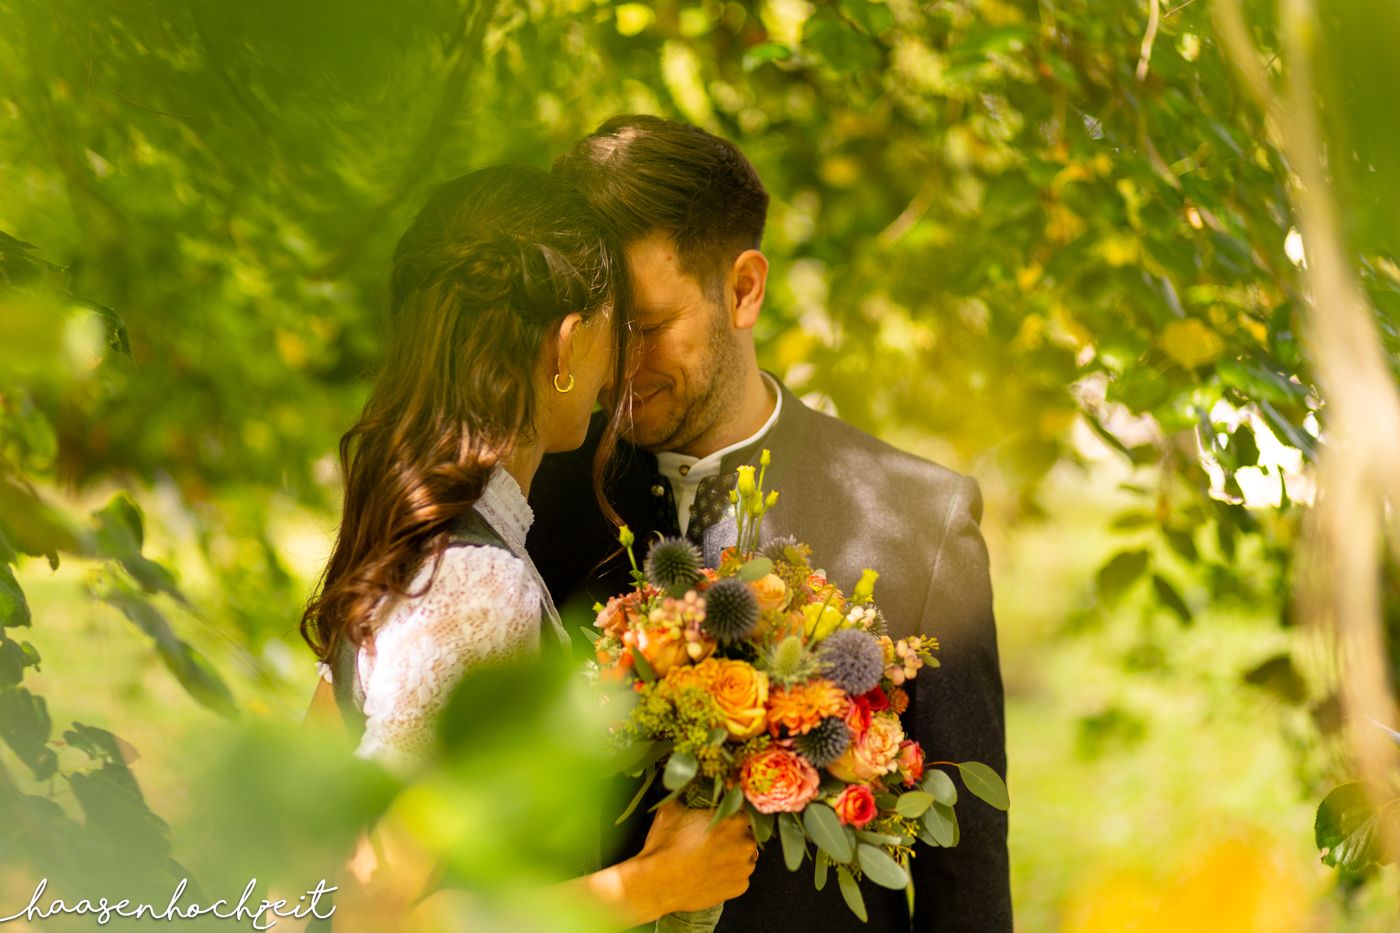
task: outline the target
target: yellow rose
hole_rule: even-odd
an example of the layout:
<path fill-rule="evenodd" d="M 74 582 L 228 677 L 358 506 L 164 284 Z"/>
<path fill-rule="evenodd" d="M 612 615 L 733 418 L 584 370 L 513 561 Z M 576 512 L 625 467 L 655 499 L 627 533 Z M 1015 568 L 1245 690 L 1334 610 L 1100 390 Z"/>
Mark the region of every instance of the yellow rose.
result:
<path fill-rule="evenodd" d="M 739 739 L 751 738 L 766 729 L 766 708 L 768 696 L 768 679 L 766 673 L 758 671 L 746 662 L 711 659 L 704 663 L 715 665 L 715 675 L 711 688 L 712 695 L 724 718 L 724 725 L 732 737 Z"/>
<path fill-rule="evenodd" d="M 787 598 L 787 587 L 781 577 L 774 573 L 770 573 L 750 585 L 757 599 L 761 612 L 767 612 L 781 609 Z"/>

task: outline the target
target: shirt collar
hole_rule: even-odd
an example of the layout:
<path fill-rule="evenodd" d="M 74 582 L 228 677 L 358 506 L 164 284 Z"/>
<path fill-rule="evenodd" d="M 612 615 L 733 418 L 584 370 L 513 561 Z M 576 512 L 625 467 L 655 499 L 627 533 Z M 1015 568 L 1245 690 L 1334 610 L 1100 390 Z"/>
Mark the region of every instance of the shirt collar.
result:
<path fill-rule="evenodd" d="M 659 472 L 673 482 L 694 484 L 709 476 L 720 475 L 723 458 L 732 453 L 760 442 L 779 420 L 783 405 L 783 393 L 777 381 L 766 372 L 760 372 L 766 385 L 771 389 L 776 399 L 773 410 L 762 426 L 752 435 L 702 458 L 698 458 L 674 452 L 664 451 L 655 453 Z"/>

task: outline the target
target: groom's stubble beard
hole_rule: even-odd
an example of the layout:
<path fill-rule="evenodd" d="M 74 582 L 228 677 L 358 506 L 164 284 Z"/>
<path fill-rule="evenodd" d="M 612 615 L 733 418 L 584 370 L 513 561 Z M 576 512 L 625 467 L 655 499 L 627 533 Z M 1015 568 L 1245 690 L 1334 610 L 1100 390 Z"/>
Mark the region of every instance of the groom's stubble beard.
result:
<path fill-rule="evenodd" d="M 663 452 L 688 447 L 709 433 L 727 416 L 733 416 L 741 402 L 743 387 L 743 357 L 738 336 L 731 329 L 728 316 L 717 303 L 711 309 L 711 327 L 706 346 L 706 357 L 688 370 L 684 397 L 672 400 L 671 409 L 660 423 L 644 428 L 635 426 L 623 434 L 633 446 L 652 452 Z"/>

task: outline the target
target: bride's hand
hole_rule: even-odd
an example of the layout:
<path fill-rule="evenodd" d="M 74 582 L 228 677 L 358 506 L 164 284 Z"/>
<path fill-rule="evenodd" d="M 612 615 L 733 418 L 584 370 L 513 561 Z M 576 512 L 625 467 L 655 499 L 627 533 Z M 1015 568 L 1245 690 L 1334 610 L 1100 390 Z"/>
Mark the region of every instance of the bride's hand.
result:
<path fill-rule="evenodd" d="M 708 829 L 715 811 L 690 809 L 673 802 L 658 810 L 641 853 L 636 858 L 636 893 L 661 899 L 659 914 L 683 910 L 700 910 L 739 896 L 746 890 L 757 859 L 757 850 L 748 818 L 741 813 Z"/>

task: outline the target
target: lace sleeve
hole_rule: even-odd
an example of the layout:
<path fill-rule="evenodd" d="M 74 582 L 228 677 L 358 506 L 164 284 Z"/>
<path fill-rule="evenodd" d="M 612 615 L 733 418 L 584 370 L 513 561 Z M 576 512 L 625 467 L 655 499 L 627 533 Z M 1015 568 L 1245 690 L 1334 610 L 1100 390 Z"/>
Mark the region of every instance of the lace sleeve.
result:
<path fill-rule="evenodd" d="M 366 730 L 356 754 L 402 768 L 419 759 L 432 743 L 435 717 L 467 667 L 496 661 L 538 648 L 540 629 L 540 595 L 523 560 L 497 547 L 459 546 L 445 550 L 430 589 L 418 597 L 390 604 L 375 631 L 373 652 L 360 652 L 361 673 L 364 677 Z M 414 584 L 415 590 L 423 585 L 432 569 L 426 567 Z"/>

